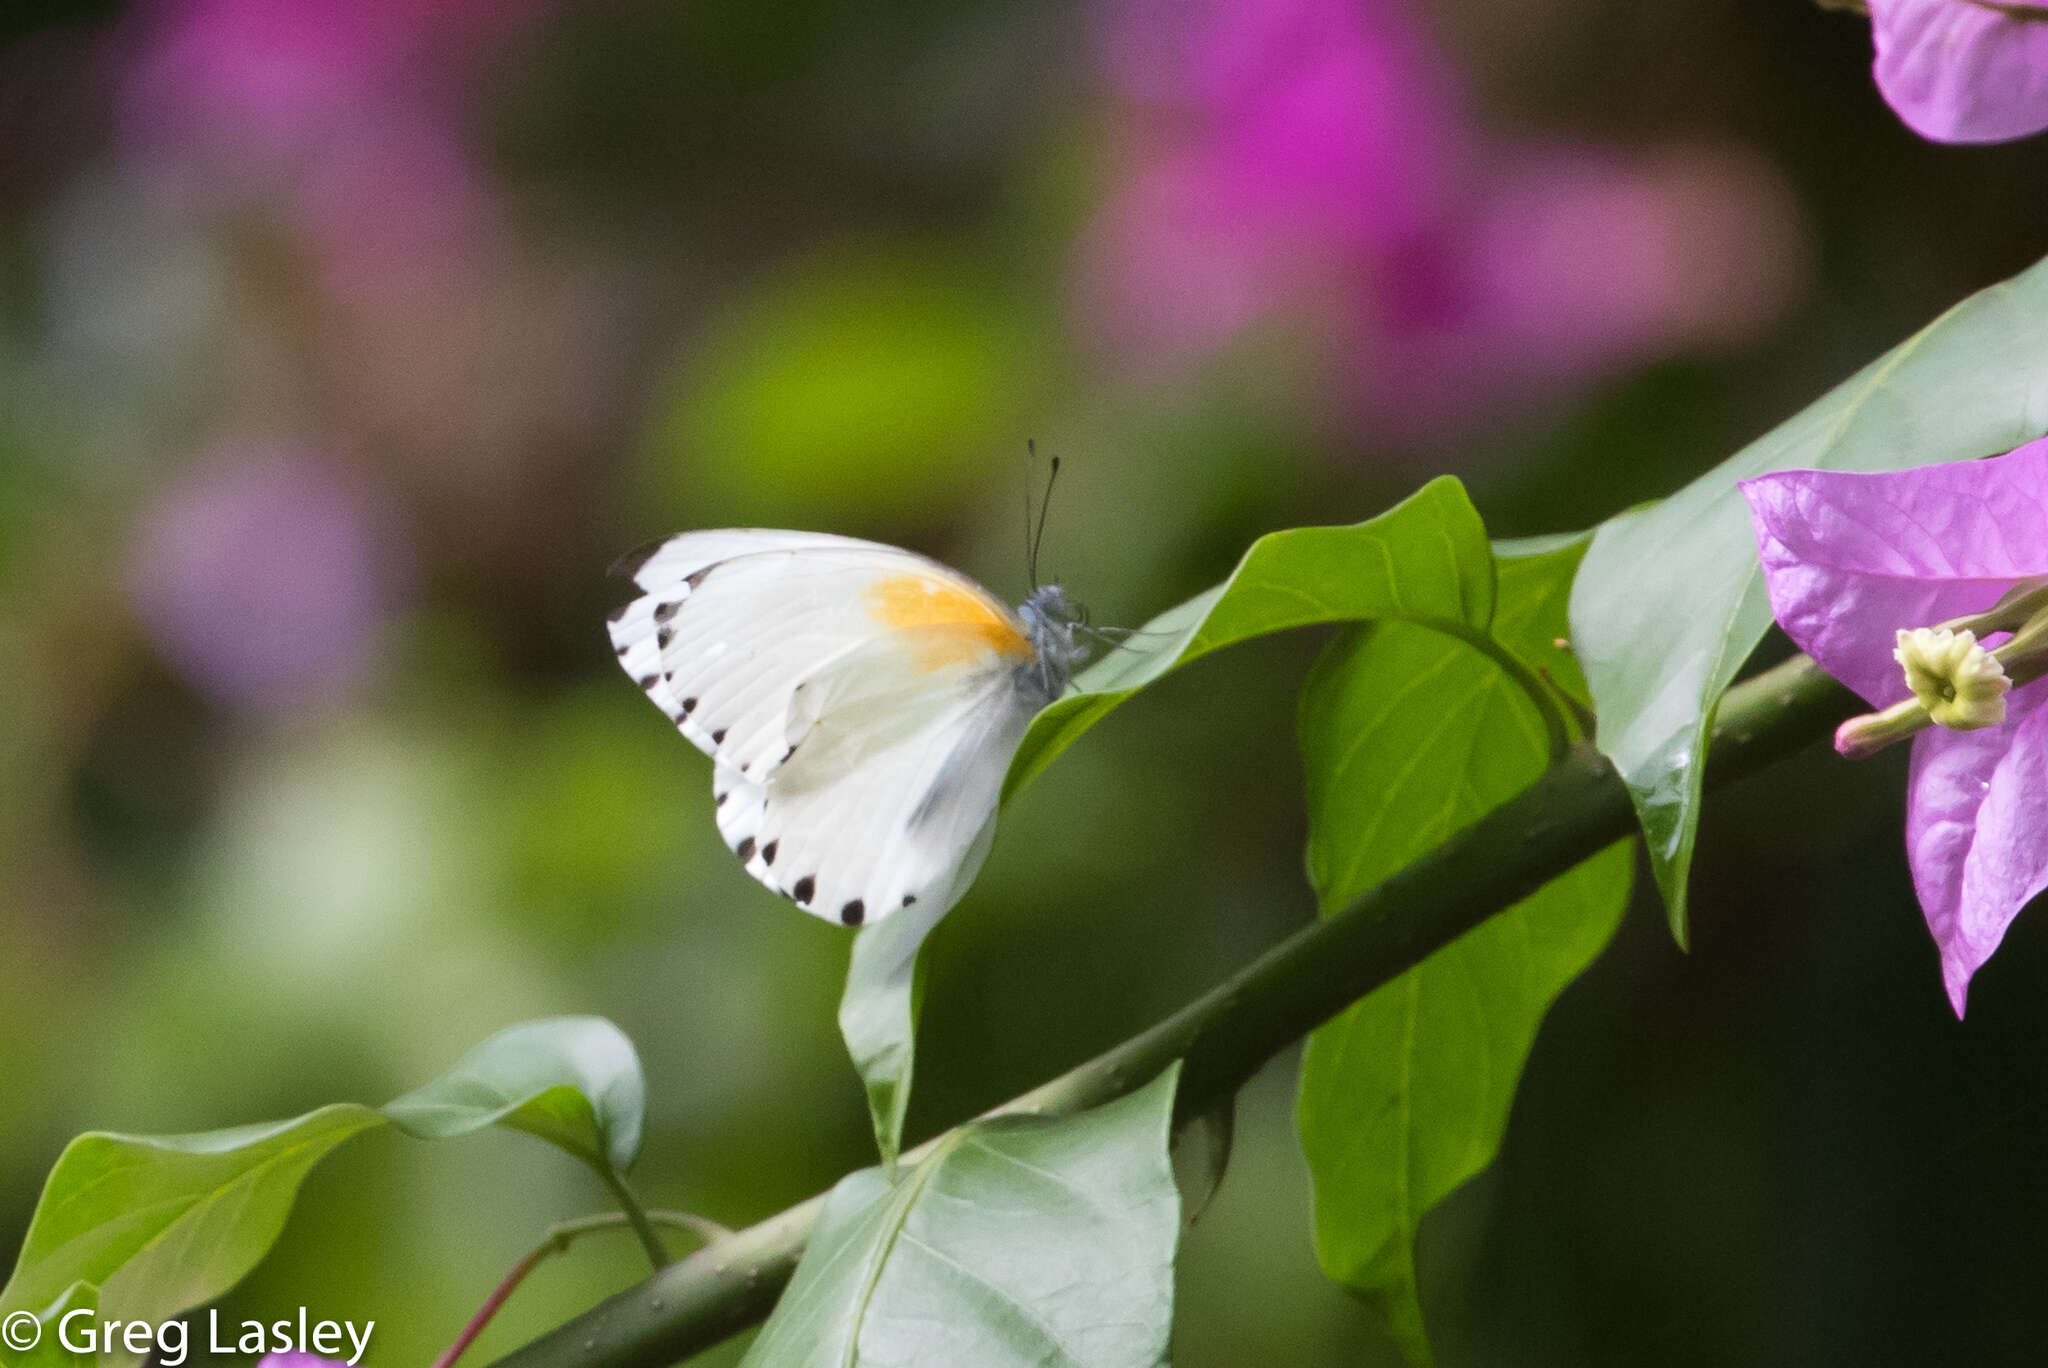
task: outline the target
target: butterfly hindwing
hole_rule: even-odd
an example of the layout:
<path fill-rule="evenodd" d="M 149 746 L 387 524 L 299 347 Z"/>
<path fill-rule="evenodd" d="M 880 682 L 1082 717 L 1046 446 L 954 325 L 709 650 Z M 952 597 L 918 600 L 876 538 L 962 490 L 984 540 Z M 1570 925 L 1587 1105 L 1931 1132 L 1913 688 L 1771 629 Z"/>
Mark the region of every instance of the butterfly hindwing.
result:
<path fill-rule="evenodd" d="M 1013 614 L 972 582 L 933 561 L 878 544 L 814 534 L 746 530 L 683 534 L 647 552 L 633 572 L 645 594 L 613 615 L 611 634 L 621 665 L 688 739 L 714 757 L 719 830 L 756 879 L 822 917 L 851 925 L 871 922 L 920 897 L 942 895 L 972 856 L 993 814 L 1004 768 L 1034 708 L 1021 696 L 1014 676 L 1032 652 Z"/>
<path fill-rule="evenodd" d="M 1008 684 L 986 682 L 924 725 L 878 747 L 842 741 L 830 719 L 817 728 L 818 761 L 802 752 L 765 787 L 755 850 L 773 849 L 772 872 L 781 891 L 815 914 L 850 925 L 878 919 L 916 900 L 945 896 L 956 880 L 972 877 L 971 852 L 993 816 L 1003 774 L 1033 710 Z M 846 744 L 860 745 L 865 757 L 850 771 L 838 762 Z"/>

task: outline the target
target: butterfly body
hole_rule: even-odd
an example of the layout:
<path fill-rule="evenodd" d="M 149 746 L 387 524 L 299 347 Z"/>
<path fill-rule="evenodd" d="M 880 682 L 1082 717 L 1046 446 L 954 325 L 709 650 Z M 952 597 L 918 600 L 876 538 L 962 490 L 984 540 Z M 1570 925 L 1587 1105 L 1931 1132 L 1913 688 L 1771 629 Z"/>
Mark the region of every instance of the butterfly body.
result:
<path fill-rule="evenodd" d="M 849 925 L 867 924 L 920 900 L 958 897 L 985 854 L 1007 765 L 1034 713 L 1064 692 L 1084 651 L 1074 637 L 1083 615 L 1056 585 L 1041 587 L 1016 611 L 971 580 L 936 562 L 886 545 L 824 534 L 744 529 L 680 534 L 624 563 L 643 594 L 613 614 L 609 630 L 620 664 L 685 737 L 713 758 L 718 829 L 753 877 L 817 915 Z"/>
<path fill-rule="evenodd" d="M 1059 584 L 1037 586 L 1017 611 L 1033 649 L 1033 660 L 1025 667 L 1034 677 L 1032 682 L 1042 699 L 1041 706 L 1058 699 L 1068 688 L 1074 666 L 1086 657 L 1087 649 L 1076 640 L 1076 627 L 1085 624 L 1085 613 L 1065 593 Z"/>

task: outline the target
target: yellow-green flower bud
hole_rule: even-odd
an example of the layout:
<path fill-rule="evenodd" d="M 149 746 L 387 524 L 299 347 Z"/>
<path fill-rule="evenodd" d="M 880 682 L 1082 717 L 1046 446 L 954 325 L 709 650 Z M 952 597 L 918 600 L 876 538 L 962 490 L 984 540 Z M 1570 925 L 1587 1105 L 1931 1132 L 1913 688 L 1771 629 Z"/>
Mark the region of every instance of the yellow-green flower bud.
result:
<path fill-rule="evenodd" d="M 1953 730 L 1972 730 L 2001 725 L 2006 719 L 2006 694 L 2012 684 L 1999 660 L 1979 644 L 1970 630 L 1954 631 L 1944 627 L 1898 631 L 1894 657 L 1904 669 L 1906 683 L 1933 723 Z"/>

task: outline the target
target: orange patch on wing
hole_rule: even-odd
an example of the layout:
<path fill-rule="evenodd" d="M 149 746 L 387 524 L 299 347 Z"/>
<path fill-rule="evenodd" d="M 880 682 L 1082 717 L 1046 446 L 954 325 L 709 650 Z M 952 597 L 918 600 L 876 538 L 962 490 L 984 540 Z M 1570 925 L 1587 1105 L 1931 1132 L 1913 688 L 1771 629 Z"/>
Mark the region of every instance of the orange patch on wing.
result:
<path fill-rule="evenodd" d="M 927 576 L 903 575 L 883 579 L 866 590 L 868 612 L 883 625 L 914 634 L 918 666 L 929 671 L 971 661 L 987 650 L 1022 660 L 1033 650 L 1027 637 L 1018 629 L 1013 616 L 978 593 Z"/>

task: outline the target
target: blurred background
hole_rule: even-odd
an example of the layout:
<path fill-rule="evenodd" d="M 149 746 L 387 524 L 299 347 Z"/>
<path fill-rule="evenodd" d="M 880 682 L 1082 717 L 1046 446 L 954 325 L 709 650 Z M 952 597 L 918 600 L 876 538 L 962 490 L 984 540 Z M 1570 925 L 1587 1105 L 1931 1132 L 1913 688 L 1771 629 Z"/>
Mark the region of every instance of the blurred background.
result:
<path fill-rule="evenodd" d="M 1689 479 L 1957 300 L 2048 251 L 2048 144 L 1937 150 L 1905 133 L 1871 88 L 1867 23 L 1796 0 L 1130 0 L 1075 4 L 692 0 L 10 0 L 0 28 L 0 1248 L 15 1249 L 47 1167 L 75 1131 L 207 1129 L 406 1090 L 505 1023 L 565 1011 L 607 1014 L 640 1044 L 652 1085 L 643 1195 L 741 1225 L 873 1158 L 862 1102 L 833 1023 L 846 937 L 757 889 L 715 839 L 706 764 L 615 670 L 603 628 L 615 555 L 671 530 L 736 523 L 831 529 L 917 547 L 1021 596 L 1025 438 L 1066 458 L 1045 561 L 1102 621 L 1134 624 L 1221 577 L 1259 532 L 1371 515 L 1438 470 L 1462 475 L 1498 535 L 1578 528 Z M 1954 1022 L 1908 887 L 1898 831 L 1903 764 L 1805 756 L 1715 801 L 1696 874 L 1696 950 L 1681 957 L 1643 895 L 1613 950 L 1563 1000 L 1539 1040 L 1501 1161 L 1424 1228 L 1425 1299 L 1449 1364 L 2037 1362 L 2048 1273 L 2048 930 L 2025 916 Z M 1292 698 L 1317 642 L 1290 638 L 1208 660 L 1116 715 L 1016 803 L 977 890 L 935 937 L 913 1135 L 999 1101 L 1151 1022 L 1309 918 Z M 377 1319 L 372 1364 L 425 1362 L 550 1221 L 603 1205 L 587 1175 L 516 1135 L 432 1147 L 373 1134 L 321 1166 L 276 1251 L 228 1309 Z M 1286 1058 L 1245 1093 L 1234 1171 L 1184 1248 L 1178 1365 L 1393 1363 L 1369 1315 L 1315 1271 Z M 481 1362 L 642 1275 L 631 1241 L 594 1238 L 532 1277 L 477 1352 Z"/>

